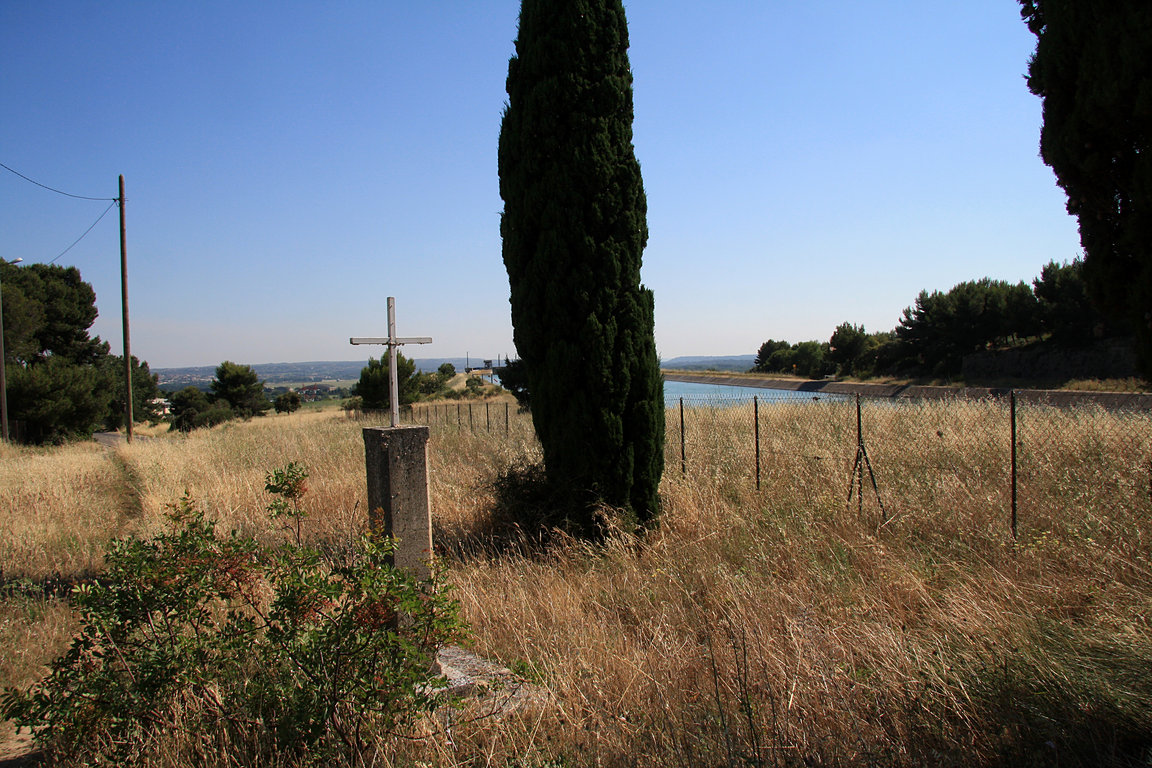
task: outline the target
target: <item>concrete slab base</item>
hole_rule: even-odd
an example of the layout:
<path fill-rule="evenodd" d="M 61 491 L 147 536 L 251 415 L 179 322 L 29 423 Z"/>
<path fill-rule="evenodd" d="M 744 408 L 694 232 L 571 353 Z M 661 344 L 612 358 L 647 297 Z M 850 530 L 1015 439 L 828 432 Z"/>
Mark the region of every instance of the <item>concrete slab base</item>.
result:
<path fill-rule="evenodd" d="M 448 681 L 442 694 L 479 703 L 488 715 L 503 716 L 524 707 L 542 706 L 549 700 L 550 694 L 543 688 L 523 679 L 504 667 L 457 646 L 448 646 L 438 651 L 436 659 L 440 674 Z"/>

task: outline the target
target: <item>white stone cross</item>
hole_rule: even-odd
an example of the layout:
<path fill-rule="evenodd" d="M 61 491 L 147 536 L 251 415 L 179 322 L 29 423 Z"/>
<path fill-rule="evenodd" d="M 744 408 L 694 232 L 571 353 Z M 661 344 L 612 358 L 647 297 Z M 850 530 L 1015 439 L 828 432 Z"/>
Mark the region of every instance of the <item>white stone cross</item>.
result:
<path fill-rule="evenodd" d="M 377 344 L 387 345 L 389 352 L 390 400 L 390 422 L 392 427 L 399 426 L 398 415 L 399 411 L 397 361 L 397 347 L 406 344 L 429 344 L 433 341 L 431 337 L 420 337 L 398 338 L 396 334 L 395 313 L 395 297 L 387 297 L 388 323 L 388 337 L 350 337 L 350 343 L 354 345 Z"/>

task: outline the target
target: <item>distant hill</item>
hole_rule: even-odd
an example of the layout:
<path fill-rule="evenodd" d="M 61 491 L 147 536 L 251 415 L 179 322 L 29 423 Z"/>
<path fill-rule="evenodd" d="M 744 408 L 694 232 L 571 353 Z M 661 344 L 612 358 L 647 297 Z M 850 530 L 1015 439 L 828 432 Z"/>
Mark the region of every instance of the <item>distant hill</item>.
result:
<path fill-rule="evenodd" d="M 269 386 L 308 382 L 316 383 L 357 380 L 363 367 L 367 365 L 367 359 L 355 361 L 325 361 L 269 363 L 251 364 L 257 375 Z M 755 355 L 733 356 L 684 356 L 662 361 L 662 368 L 685 370 L 748 371 L 754 364 Z M 160 387 L 166 390 L 176 390 L 192 385 L 206 390 L 214 376 L 216 365 L 175 368 L 155 368 L 151 371 L 158 375 Z M 415 358 L 418 371 L 434 372 L 445 362 L 451 363 L 462 373 L 469 364 L 474 368 L 482 366 L 486 358 L 469 357 L 465 358 Z M 492 363 L 503 362 L 496 358 Z"/>
<path fill-rule="evenodd" d="M 745 372 L 752 368 L 755 362 L 755 355 L 749 354 L 747 355 L 725 356 L 683 356 L 661 361 L 661 369 L 734 371 Z"/>
<path fill-rule="evenodd" d="M 324 361 L 252 364 L 253 371 L 269 386 L 306 382 L 327 382 L 357 380 L 363 367 L 367 366 L 367 359 L 356 361 Z M 196 366 L 180 368 L 153 368 L 152 372 L 158 375 L 160 387 L 167 390 L 177 390 L 189 385 L 206 389 L 214 377 L 216 366 Z M 435 372 L 445 361 L 451 363 L 462 373 L 469 362 L 472 367 L 480 367 L 484 362 L 484 358 L 473 357 L 469 358 L 415 358 L 418 371 Z"/>

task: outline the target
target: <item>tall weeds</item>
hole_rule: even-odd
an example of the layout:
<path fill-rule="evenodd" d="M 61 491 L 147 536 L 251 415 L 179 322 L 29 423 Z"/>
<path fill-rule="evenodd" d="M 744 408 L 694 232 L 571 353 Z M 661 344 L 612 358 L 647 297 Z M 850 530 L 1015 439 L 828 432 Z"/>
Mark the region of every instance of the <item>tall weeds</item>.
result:
<path fill-rule="evenodd" d="M 526 415 L 513 420 L 508 433 L 435 426 L 429 450 L 436 539 L 477 650 L 551 691 L 550 705 L 506 716 L 428 722 L 422 738 L 381 745 L 381 762 L 447 765 L 1049 765 L 1146 764 L 1152 757 L 1152 561 L 1152 515 L 1138 503 L 1101 508 L 1076 490 L 1065 466 L 1100 461 L 1095 485 L 1136 482 L 1110 457 L 1147 447 L 1141 426 L 1113 415 L 1053 413 L 1042 446 L 1032 441 L 1039 424 L 1021 430 L 1034 492 L 1015 545 L 1007 537 L 1006 441 L 999 438 L 1005 405 L 991 402 L 958 412 L 948 403 L 868 413 L 863 428 L 887 514 L 882 516 L 869 487 L 862 515 L 846 502 L 855 444 L 855 406 L 821 402 L 763 409 L 761 490 L 756 490 L 748 449 L 733 450 L 733 430 L 752 431 L 747 418 L 722 411 L 687 412 L 687 475 L 680 474 L 679 413 L 671 410 L 661 526 L 640 538 L 618 535 L 595 547 L 559 536 L 547 546 L 455 547 L 488 524 L 496 478 L 524 457 L 539 458 Z M 135 444 L 121 451 L 141 491 L 142 526 L 153 524 L 161 507 L 189 489 L 222 527 L 258 529 L 264 471 L 292 460 L 308 465 L 312 479 L 311 537 L 331 537 L 363 525 L 363 451 L 358 422 L 328 413 L 258 420 L 179 438 Z M 46 473 L 64 472 L 68 461 L 41 454 L 27 458 Z M 68 507 L 41 512 L 66 518 Z"/>

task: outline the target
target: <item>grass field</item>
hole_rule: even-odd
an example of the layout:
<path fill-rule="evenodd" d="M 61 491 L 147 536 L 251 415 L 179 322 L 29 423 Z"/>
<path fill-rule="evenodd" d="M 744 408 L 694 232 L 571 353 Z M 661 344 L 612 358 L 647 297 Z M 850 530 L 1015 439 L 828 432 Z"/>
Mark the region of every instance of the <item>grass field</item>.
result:
<path fill-rule="evenodd" d="M 1015 545 L 1005 536 L 1003 499 L 973 494 L 974 480 L 1003 458 L 980 440 L 983 419 L 1000 418 L 991 408 L 935 418 L 954 427 L 933 432 L 933 449 L 969 462 L 969 472 L 923 483 L 924 465 L 890 459 L 909 431 L 894 417 L 871 422 L 869 450 L 883 463 L 887 488 L 905 487 L 899 519 L 885 526 L 845 504 L 846 469 L 840 456 L 826 474 L 780 463 L 755 491 L 719 425 L 696 431 L 693 472 L 681 477 L 673 444 L 661 491 L 665 511 L 660 527 L 639 538 L 619 534 L 600 547 L 561 539 L 542 549 L 517 540 L 485 543 L 496 476 L 519 461 L 539 457 L 527 416 L 514 419 L 507 433 L 433 428 L 430 470 L 437 547 L 471 630 L 470 646 L 549 690 L 550 704 L 504 718 L 428 722 L 415 737 L 383 745 L 377 765 L 663 766 L 668 765 L 1151 765 L 1152 741 L 1152 518 L 1146 505 L 1111 505 L 1086 525 L 1059 488 L 1035 508 Z M 265 418 L 106 450 L 84 444 L 47 450 L 0 446 L 0 560 L 6 592 L 0 605 L 0 685 L 27 685 L 64 646 L 76 621 L 51 585 L 93 574 L 110 537 L 157 530 L 165 506 L 188 491 L 224 526 L 266 536 L 264 473 L 294 460 L 310 470 L 308 537 L 349 538 L 364 527 L 363 423 L 326 410 Z M 804 404 L 771 410 L 770 433 L 825 446 L 843 441 L 845 428 L 807 417 Z M 1089 444 L 1066 427 L 1056 429 L 1042 461 L 1054 464 L 1032 482 L 1059 484 L 1061 461 L 1081 453 L 1110 456 L 1102 438 L 1131 430 L 1102 428 Z M 227 754 L 212 764 L 234 765 Z"/>

